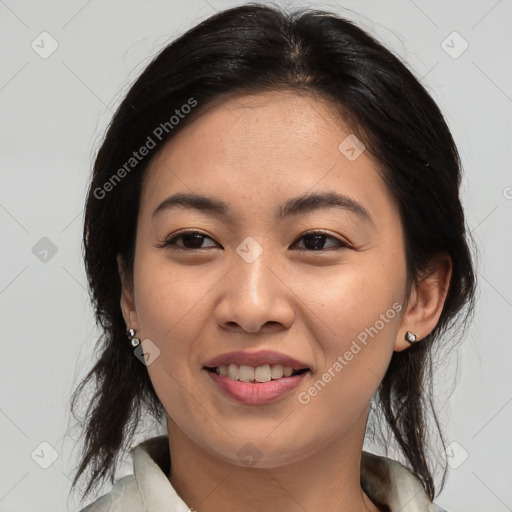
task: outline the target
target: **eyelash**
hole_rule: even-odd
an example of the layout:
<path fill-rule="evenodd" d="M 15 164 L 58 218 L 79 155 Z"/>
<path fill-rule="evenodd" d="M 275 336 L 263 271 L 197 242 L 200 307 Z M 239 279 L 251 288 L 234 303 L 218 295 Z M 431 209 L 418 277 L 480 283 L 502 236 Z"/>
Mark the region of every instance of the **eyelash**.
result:
<path fill-rule="evenodd" d="M 177 246 L 175 241 L 181 239 L 187 235 L 200 235 L 204 238 L 210 238 L 210 240 L 214 241 L 211 237 L 199 231 L 186 231 L 165 239 L 156 245 L 157 248 L 170 248 L 174 250 L 194 251 L 207 249 L 211 249 L 213 247 L 191 249 L 189 248 Z M 320 235 L 326 237 L 324 238 L 336 241 L 340 247 L 336 247 L 324 249 L 300 249 L 309 252 L 324 252 L 327 250 L 338 250 L 352 248 L 349 244 L 333 236 L 321 231 L 311 231 L 303 234 L 297 239 L 293 243 L 292 245 L 304 238 L 308 236 Z"/>

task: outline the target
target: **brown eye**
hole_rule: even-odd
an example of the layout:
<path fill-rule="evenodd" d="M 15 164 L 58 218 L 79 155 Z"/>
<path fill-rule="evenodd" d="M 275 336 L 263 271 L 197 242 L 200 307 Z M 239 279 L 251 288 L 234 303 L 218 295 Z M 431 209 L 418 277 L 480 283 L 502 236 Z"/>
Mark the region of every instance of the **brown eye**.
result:
<path fill-rule="evenodd" d="M 311 251 L 321 251 L 325 250 L 324 245 L 326 240 L 332 240 L 337 244 L 333 247 L 327 247 L 327 249 L 345 248 L 349 248 L 349 244 L 335 237 L 322 232 L 311 232 L 301 236 L 294 244 L 302 240 L 304 241 L 304 249 Z"/>
<path fill-rule="evenodd" d="M 190 250 L 207 249 L 219 246 L 212 238 L 201 232 L 197 231 L 187 231 L 171 237 L 161 242 L 157 247 L 161 248 L 165 247 L 175 249 Z M 345 248 L 350 248 L 349 244 L 331 235 L 321 232 L 312 232 L 304 234 L 292 244 L 296 245 L 299 241 L 303 241 L 303 246 L 298 249 L 309 251 L 323 252 L 326 250 L 333 250 Z M 214 242 L 214 245 L 202 246 L 206 238 Z M 326 241 L 335 241 L 334 245 L 330 247 L 324 247 Z"/>
<path fill-rule="evenodd" d="M 190 250 L 201 249 L 215 247 L 211 245 L 204 247 L 203 243 L 205 239 L 213 240 L 209 236 L 197 231 L 187 231 L 189 232 L 184 232 L 163 241 L 158 247 L 171 247 L 173 246 L 179 249 Z M 178 243 L 179 240 L 182 243 Z"/>

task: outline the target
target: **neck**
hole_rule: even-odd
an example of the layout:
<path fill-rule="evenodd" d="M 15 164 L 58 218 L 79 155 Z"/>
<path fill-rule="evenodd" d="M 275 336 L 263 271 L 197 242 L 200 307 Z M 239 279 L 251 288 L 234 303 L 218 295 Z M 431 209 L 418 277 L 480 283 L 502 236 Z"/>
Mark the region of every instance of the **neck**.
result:
<path fill-rule="evenodd" d="M 205 450 L 190 440 L 169 417 L 167 422 L 171 460 L 171 467 L 168 477 L 175 490 L 190 508 L 199 512 L 225 512 L 230 509 L 239 512 L 254 512 L 256 503 L 259 510 L 270 510 L 284 512 L 303 510 L 318 512 L 327 510 L 335 512 L 379 512 L 380 510 L 363 491 L 360 484 L 360 472 L 361 454 L 366 422 L 366 417 L 353 423 L 353 431 L 343 438 L 335 440 L 310 456 L 294 463 L 274 468 L 260 468 L 240 466 L 226 461 Z"/>

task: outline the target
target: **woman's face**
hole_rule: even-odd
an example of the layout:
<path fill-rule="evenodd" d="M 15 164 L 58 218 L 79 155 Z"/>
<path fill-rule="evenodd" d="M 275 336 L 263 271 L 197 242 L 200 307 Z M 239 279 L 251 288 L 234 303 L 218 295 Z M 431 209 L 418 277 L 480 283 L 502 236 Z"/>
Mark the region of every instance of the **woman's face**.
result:
<path fill-rule="evenodd" d="M 241 466 L 251 457 L 262 467 L 275 467 L 297 461 L 339 440 L 362 441 L 369 404 L 385 373 L 394 350 L 406 349 L 400 322 L 406 285 L 406 272 L 403 233 L 398 212 L 378 173 L 374 160 L 349 137 L 351 131 L 331 116 L 329 107 L 309 97 L 274 92 L 230 100 L 212 108 L 176 135 L 151 161 L 142 192 L 137 231 L 132 299 L 123 294 L 124 310 L 131 309 L 130 322 L 150 353 L 147 369 L 156 392 L 168 414 L 170 424 L 211 455 Z M 252 354 L 265 350 L 279 353 L 273 358 L 261 355 L 244 366 L 265 367 L 256 371 L 261 381 L 269 378 L 265 362 L 278 376 L 280 356 L 292 357 L 310 370 L 300 376 L 263 383 L 237 382 L 204 369 L 215 357 L 237 350 Z M 193 194 L 207 197 L 217 208 L 205 209 L 181 205 L 160 204 L 175 194 Z M 297 198 L 319 194 L 341 195 L 339 200 L 302 201 Z M 199 235 L 177 237 L 191 230 Z M 226 361 L 239 361 L 228 355 Z"/>

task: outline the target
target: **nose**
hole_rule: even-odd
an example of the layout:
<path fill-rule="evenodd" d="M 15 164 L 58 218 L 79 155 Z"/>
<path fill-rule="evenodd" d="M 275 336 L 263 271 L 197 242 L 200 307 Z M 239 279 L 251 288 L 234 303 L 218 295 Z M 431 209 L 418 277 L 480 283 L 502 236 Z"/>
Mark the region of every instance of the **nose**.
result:
<path fill-rule="evenodd" d="M 215 312 L 215 317 L 219 326 L 226 330 L 253 333 L 262 331 L 269 332 L 275 332 L 289 329 L 295 319 L 295 313 L 293 303 L 295 295 L 288 285 L 282 266 L 276 263 L 276 257 L 264 250 L 255 260 L 249 263 L 237 254 L 234 256 L 232 269 L 218 286 L 217 290 L 220 295 Z"/>

